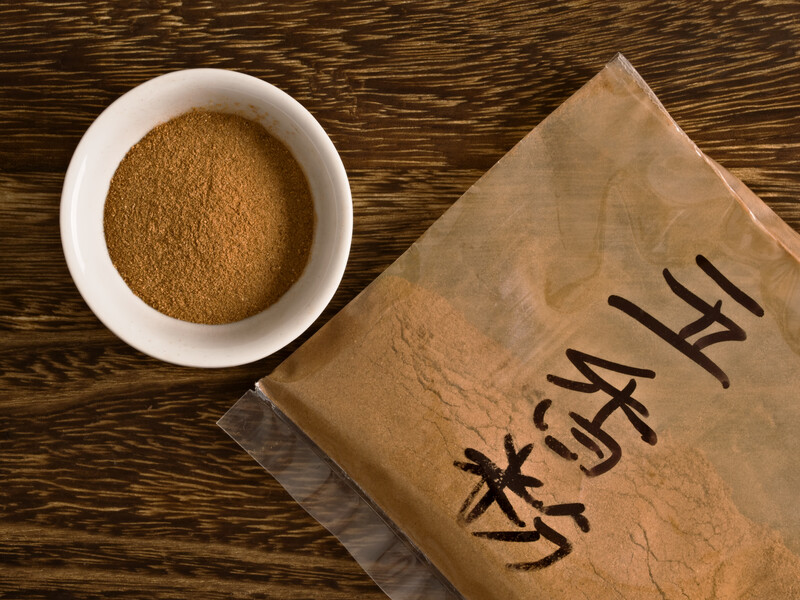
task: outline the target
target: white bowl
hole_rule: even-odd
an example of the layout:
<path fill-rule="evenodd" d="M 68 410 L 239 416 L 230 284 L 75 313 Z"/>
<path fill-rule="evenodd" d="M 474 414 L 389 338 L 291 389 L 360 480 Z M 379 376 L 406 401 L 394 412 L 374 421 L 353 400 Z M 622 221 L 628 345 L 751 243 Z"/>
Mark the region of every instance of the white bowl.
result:
<path fill-rule="evenodd" d="M 215 69 L 193 69 L 170 73 L 143 83 L 116 100 L 91 125 L 77 147 L 67 171 L 62 194 L 60 220 L 62 243 L 70 273 L 88 306 L 109 329 L 133 347 L 156 358 L 176 364 L 199 367 L 225 367 L 251 362 L 272 354 L 296 338 L 311 325 L 329 303 L 342 278 L 349 253 L 352 231 L 352 201 L 346 173 L 336 149 L 315 118 L 290 96 L 266 82 L 241 73 Z M 129 149 L 155 126 L 194 108 L 231 112 L 260 122 L 269 132 L 289 146 L 308 178 L 317 218 L 310 259 L 301 277 L 277 302 L 259 314 L 237 322 L 223 325 L 201 325 L 174 319 L 148 306 L 129 289 L 110 261 L 103 230 L 103 209 L 111 178 Z"/>

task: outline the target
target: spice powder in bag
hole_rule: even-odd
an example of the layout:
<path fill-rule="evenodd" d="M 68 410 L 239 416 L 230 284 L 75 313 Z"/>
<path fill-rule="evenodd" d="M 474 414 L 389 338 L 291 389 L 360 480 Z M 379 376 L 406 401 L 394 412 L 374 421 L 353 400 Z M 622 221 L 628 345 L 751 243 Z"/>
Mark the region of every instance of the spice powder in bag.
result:
<path fill-rule="evenodd" d="M 339 466 L 467 599 L 660 598 L 800 598 L 800 402 L 800 238 L 740 182 L 702 154 L 676 125 L 632 67 L 620 55 L 526 137 L 462 196 L 403 256 L 259 385 L 260 390 Z"/>

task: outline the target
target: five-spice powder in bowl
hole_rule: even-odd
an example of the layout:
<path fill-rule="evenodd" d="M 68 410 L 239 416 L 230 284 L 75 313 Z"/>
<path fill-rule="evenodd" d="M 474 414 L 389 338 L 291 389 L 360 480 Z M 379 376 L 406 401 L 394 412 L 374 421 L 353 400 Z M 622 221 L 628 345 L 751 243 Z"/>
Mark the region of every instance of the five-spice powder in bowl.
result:
<path fill-rule="evenodd" d="M 124 341 L 150 355 L 172 363 L 201 367 L 233 366 L 263 358 L 289 343 L 310 326 L 330 301 L 344 273 L 352 232 L 352 203 L 345 169 L 332 143 L 316 120 L 296 101 L 272 85 L 248 75 L 218 69 L 193 69 L 167 74 L 144 83 L 119 98 L 97 118 L 78 145 L 66 175 L 61 204 L 61 234 L 67 264 L 81 294 L 99 319 Z"/>

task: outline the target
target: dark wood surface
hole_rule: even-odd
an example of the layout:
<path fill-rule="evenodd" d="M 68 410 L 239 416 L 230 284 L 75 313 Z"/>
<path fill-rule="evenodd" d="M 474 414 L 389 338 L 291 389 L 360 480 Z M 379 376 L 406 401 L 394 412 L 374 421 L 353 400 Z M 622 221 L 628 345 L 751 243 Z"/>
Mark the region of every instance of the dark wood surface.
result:
<path fill-rule="evenodd" d="M 364 2 L 180 2 L 45 2 L 7 0 L 0 7 L 0 598 L 382 598 L 382 594 L 337 542 L 299 508 L 278 485 L 214 424 L 217 419 L 254 381 L 270 371 L 300 343 L 254 364 L 223 370 L 180 368 L 149 358 L 116 339 L 90 312 L 70 279 L 61 250 L 58 223 L 60 191 L 68 161 L 83 132 L 106 105 L 133 86 L 170 70 L 206 66 L 239 70 L 270 81 L 300 100 L 328 130 L 349 172 L 354 201 L 355 227 L 351 259 L 340 289 L 313 332 L 386 267 L 511 146 L 621 50 L 638 69 L 679 123 L 705 152 L 741 178 L 796 230 L 800 223 L 800 3 L 743 0 L 619 2 Z"/>

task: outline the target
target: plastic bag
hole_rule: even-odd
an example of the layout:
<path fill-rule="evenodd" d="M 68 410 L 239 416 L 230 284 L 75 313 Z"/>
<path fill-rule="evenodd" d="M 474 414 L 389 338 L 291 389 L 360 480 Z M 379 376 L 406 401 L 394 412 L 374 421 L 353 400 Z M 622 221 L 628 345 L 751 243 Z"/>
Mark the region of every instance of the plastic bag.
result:
<path fill-rule="evenodd" d="M 311 441 L 321 457 L 355 487 L 422 560 L 413 568 L 438 573 L 466 599 L 593 598 L 800 598 L 800 435 L 800 237 L 733 176 L 702 154 L 673 121 L 629 63 L 620 55 L 537 127 L 463 195 L 402 257 L 258 386 L 258 392 Z M 250 446 L 262 447 L 270 437 L 250 436 Z M 236 418 L 238 404 L 220 423 Z"/>

